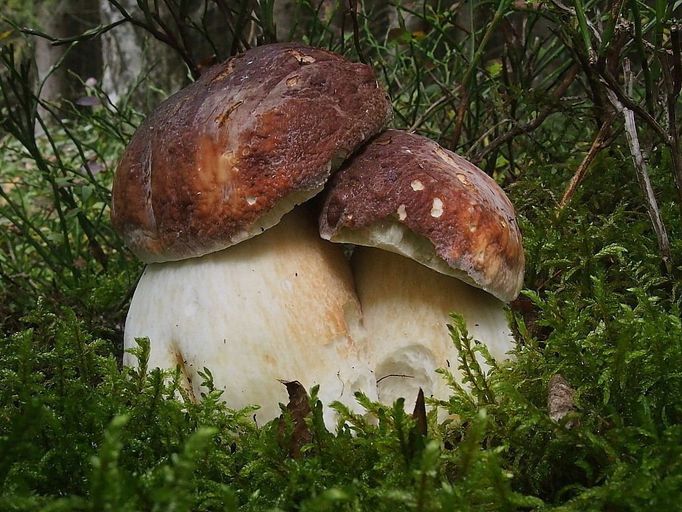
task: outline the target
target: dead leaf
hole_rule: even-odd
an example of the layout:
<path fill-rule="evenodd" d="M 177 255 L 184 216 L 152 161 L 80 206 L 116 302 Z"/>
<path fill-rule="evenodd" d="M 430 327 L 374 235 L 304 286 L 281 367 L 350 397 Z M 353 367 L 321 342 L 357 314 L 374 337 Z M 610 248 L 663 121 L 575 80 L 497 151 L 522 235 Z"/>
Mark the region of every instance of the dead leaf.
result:
<path fill-rule="evenodd" d="M 414 409 L 411 417 L 415 420 L 416 428 L 417 432 L 423 436 L 427 436 L 427 418 L 426 413 L 424 393 L 420 387 Z"/>
<path fill-rule="evenodd" d="M 311 414 L 308 394 L 300 382 L 296 381 L 281 381 L 286 387 L 288 393 L 289 399 L 286 409 L 290 414 L 293 425 L 293 429 L 289 438 L 286 438 L 286 423 L 284 415 L 280 416 L 279 421 L 278 431 L 280 442 L 288 445 L 289 455 L 293 458 L 299 458 L 301 454 L 301 448 L 312 441 L 312 433 L 304 419 Z"/>
<path fill-rule="evenodd" d="M 570 413 L 576 411 L 575 400 L 575 391 L 561 374 L 556 374 L 549 380 L 548 393 L 548 411 L 550 419 L 556 422 L 560 422 Z M 577 421 L 569 420 L 565 426 L 570 429 L 578 425 Z"/>

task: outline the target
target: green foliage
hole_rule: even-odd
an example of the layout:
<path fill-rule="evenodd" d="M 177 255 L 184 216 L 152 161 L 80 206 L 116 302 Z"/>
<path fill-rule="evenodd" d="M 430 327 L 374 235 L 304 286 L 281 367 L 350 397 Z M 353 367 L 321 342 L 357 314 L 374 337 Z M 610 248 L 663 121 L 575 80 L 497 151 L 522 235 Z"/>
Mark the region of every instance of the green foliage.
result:
<path fill-rule="evenodd" d="M 479 455 L 486 420 L 484 412 L 479 413 L 459 450 L 445 450 L 438 438 L 428 440 L 414 434 L 414 422 L 404 411 L 401 400 L 390 409 L 378 404 L 367 404 L 379 417 L 376 426 L 339 408 L 346 421 L 335 436 L 325 431 L 319 404 L 313 395 L 311 402 L 318 413 L 311 418 L 314 441 L 305 448 L 302 460 L 290 460 L 278 440 L 276 423 L 257 430 L 249 420 L 249 410 L 233 411 L 220 401 L 218 391 L 208 391 L 199 405 L 177 397 L 183 394 L 176 374 L 145 370 L 149 344 L 143 339 L 134 354 L 143 361 L 139 369 L 119 369 L 106 344 L 83 332 L 81 323 L 67 309 L 58 316 L 40 307 L 24 320 L 26 328 L 2 343 L 0 357 L 4 364 L 0 379 L 0 461 L 0 505 L 3 510 L 138 510 L 142 509 L 213 510 L 265 510 L 269 509 L 334 510 L 388 510 L 397 506 L 415 510 L 449 509 L 453 504 L 471 503 L 471 493 L 480 494 L 480 504 L 538 503 L 511 492 L 508 478 L 499 463 L 495 450 Z M 480 484 L 489 480 L 494 490 L 479 489 Z M 459 473 L 449 485 L 447 474 Z"/>
<path fill-rule="evenodd" d="M 596 276 L 586 282 L 572 276 L 551 291 L 525 293 L 538 310 L 531 329 L 519 314 L 515 318 L 521 340 L 514 363 L 496 364 L 480 342 L 471 339 L 460 317 L 452 317 L 451 332 L 469 391 L 453 382 L 453 395 L 446 405 L 451 419 L 439 428 L 431 415 L 428 439 L 415 434 L 413 418 L 405 414 L 402 401 L 389 408 L 357 397 L 377 419 L 376 424 L 335 404 L 343 419 L 336 434 L 326 433 L 313 392 L 312 443 L 304 447 L 302 459 L 291 460 L 278 438 L 276 422 L 257 430 L 249 420 L 249 411 L 233 411 L 222 403 L 207 374 L 205 398 L 198 405 L 183 396 L 178 374 L 145 369 L 149 343 L 142 339 L 135 354 L 142 362 L 139 370 L 119 368 L 108 344 L 84 331 L 82 323 L 68 309 L 52 314 L 43 303 L 22 321 L 25 327 L 0 345 L 3 369 L 0 375 L 0 475 L 3 509 L 153 510 L 170 507 L 182 510 L 423 510 L 616 509 L 620 510 L 673 509 L 682 487 L 681 373 L 676 365 L 682 355 L 682 325 L 677 302 L 651 293 L 661 282 L 642 277 L 640 265 L 634 265 L 632 277 L 639 276 L 637 287 L 615 289 L 609 277 L 610 258 L 627 258 L 630 239 L 597 254 L 591 263 Z M 550 421 L 546 407 L 548 379 L 560 371 L 576 389 L 576 427 Z M 553 274 L 555 262 L 529 262 Z M 592 235 L 610 233 L 608 225 Z M 550 332 L 540 338 L 530 332 Z"/>
<path fill-rule="evenodd" d="M 210 369 L 204 369 L 203 399 L 197 404 L 182 389 L 179 371 L 148 369 L 149 342 L 138 339 L 138 368 L 121 368 L 121 324 L 141 266 L 127 254 L 108 222 L 109 189 L 116 160 L 141 117 L 125 98 L 116 107 L 93 85 L 82 84 L 89 105 L 45 104 L 31 87 L 30 68 L 4 47 L 0 115 L 5 135 L 0 144 L 0 511 L 297 510 L 416 510 L 676 510 L 682 490 L 682 337 L 680 274 L 682 230 L 672 173 L 672 152 L 654 150 L 660 135 L 650 123 L 637 127 L 648 154 L 651 177 L 672 242 L 673 274 L 665 273 L 623 136 L 617 127 L 570 204 L 560 211 L 555 207 L 567 183 L 589 149 L 605 107 L 599 67 L 621 50 L 643 72 L 633 95 L 658 121 L 665 67 L 647 52 L 664 55 L 672 39 L 672 8 L 664 2 L 615 2 L 633 24 L 633 40 L 620 49 L 618 29 L 605 2 L 574 2 L 575 17 L 561 2 L 466 2 L 467 7 L 447 8 L 438 2 L 399 3 L 396 27 L 385 31 L 382 6 L 371 2 L 357 14 L 357 42 L 349 16 L 340 29 L 337 12 L 322 12 L 320 3 L 301 1 L 301 21 L 292 33 L 305 41 L 365 59 L 375 66 L 394 103 L 397 127 L 410 127 L 470 156 L 506 186 L 518 211 L 526 252 L 526 289 L 509 311 L 518 344 L 513 362 L 493 361 L 481 340 L 472 340 L 460 316 L 452 316 L 450 330 L 463 382 L 442 371 L 452 388 L 452 398 L 436 405 L 449 413 L 443 424 L 431 410 L 425 437 L 399 401 L 390 408 L 357 395 L 367 414 L 358 415 L 335 403 L 341 418 L 336 432 L 326 431 L 315 390 L 310 390 L 312 414 L 306 419 L 312 438 L 297 459 L 290 458 L 286 440 L 292 435 L 291 420 L 255 427 L 251 409 L 233 411 L 213 386 Z M 549 380 L 560 373 L 575 390 L 573 411 L 557 423 L 549 418 L 547 403 Z M 222 13 L 240 32 L 213 44 L 226 56 L 242 47 L 241 28 L 254 22 L 241 1 Z M 260 2 L 264 38 L 272 38 L 276 29 L 272 2 Z M 575 65 L 583 70 L 560 99 L 550 93 Z M 201 46 L 178 49 L 187 66 L 198 73 Z M 192 24 L 192 35 L 215 11 L 205 10 L 198 19 L 186 8 L 177 19 Z M 147 20 L 156 31 L 171 29 L 149 11 Z M 167 4 L 178 10 L 187 3 L 173 0 Z M 464 31 L 460 8 L 469 9 Z"/>
<path fill-rule="evenodd" d="M 4 71 L 0 75 L 0 111 L 2 126 L 8 135 L 0 138 L 0 270 L 0 328 L 13 329 L 18 328 L 18 319 L 34 306 L 38 296 L 56 305 L 68 305 L 79 311 L 91 331 L 114 341 L 123 317 L 127 299 L 132 292 L 137 276 L 135 264 L 109 223 L 110 189 L 116 160 L 141 118 L 124 103 L 119 107 L 112 106 L 98 88 L 84 84 L 84 93 L 96 103 L 86 108 L 66 103 L 60 106 L 40 100 L 32 85 L 30 62 L 18 62 L 10 47 L 0 48 L 0 62 Z"/>

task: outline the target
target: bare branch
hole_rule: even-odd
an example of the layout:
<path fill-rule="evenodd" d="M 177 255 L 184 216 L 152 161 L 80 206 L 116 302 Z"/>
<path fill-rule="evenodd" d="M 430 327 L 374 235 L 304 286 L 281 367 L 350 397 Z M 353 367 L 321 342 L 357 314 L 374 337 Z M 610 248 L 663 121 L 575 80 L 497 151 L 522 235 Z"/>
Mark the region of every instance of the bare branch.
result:
<path fill-rule="evenodd" d="M 358 4 L 357 0 L 348 0 L 348 11 L 350 15 L 353 29 L 353 39 L 355 48 L 358 55 L 359 60 L 363 63 L 368 63 L 363 53 L 360 41 L 359 28 L 357 12 L 358 8 Z"/>
<path fill-rule="evenodd" d="M 594 139 L 588 152 L 576 170 L 567 187 L 559 203 L 558 210 L 559 214 L 571 200 L 577 189 L 586 175 L 589 167 L 599 152 L 607 146 L 606 142 L 609 138 L 613 117 L 611 117 L 603 123 Z"/>
<path fill-rule="evenodd" d="M 673 42 L 672 46 L 675 51 L 671 55 L 659 54 L 661 66 L 666 93 L 666 108 L 668 127 L 670 134 L 670 140 L 669 147 L 671 156 L 674 178 L 677 191 L 679 207 L 682 212 L 682 156 L 680 152 L 680 137 L 678 129 L 677 118 L 678 101 L 682 84 L 682 63 L 679 62 L 680 56 L 679 28 L 670 32 L 676 36 L 670 38 Z"/>
<path fill-rule="evenodd" d="M 575 79 L 580 69 L 579 65 L 575 63 L 568 71 L 566 75 L 563 79 L 557 86 L 551 95 L 551 104 L 543 108 L 533 120 L 527 123 L 516 125 L 510 130 L 500 135 L 480 151 L 470 158 L 474 163 L 478 163 L 490 153 L 496 150 L 501 146 L 510 140 L 519 135 L 531 132 L 540 126 L 546 119 L 546 118 L 557 110 L 555 104 L 566 92 Z"/>
<path fill-rule="evenodd" d="M 438 110 L 445 105 L 453 101 L 452 95 L 445 95 L 440 97 L 437 101 L 433 102 L 413 123 L 408 129 L 409 132 L 413 132 L 417 130 L 434 112 Z"/>
<path fill-rule="evenodd" d="M 625 94 L 614 77 L 606 71 L 602 71 L 600 76 L 607 87 L 607 93 L 612 93 L 623 107 L 631 111 L 648 124 L 662 139 L 666 145 L 671 145 L 671 137 L 655 118 L 638 104 L 632 98 Z"/>
<path fill-rule="evenodd" d="M 607 90 L 608 98 L 616 110 L 623 114 L 625 126 L 626 137 L 634 165 L 638 182 L 644 194 L 646 207 L 656 235 L 662 260 L 668 272 L 672 271 L 671 260 L 671 252 L 668 234 L 662 219 L 655 194 L 651 185 L 646 162 L 641 151 L 635 120 L 634 112 L 622 104 L 613 90 Z M 625 74 L 628 81 L 631 76 L 629 65 L 629 61 L 625 60 Z"/>
<path fill-rule="evenodd" d="M 498 25 L 503 19 L 510 2 L 504 0 L 499 3 L 498 7 L 481 40 L 474 54 L 461 83 L 463 91 L 461 101 L 457 111 L 455 126 L 453 132 L 451 146 L 457 148 L 460 139 L 466 113 L 469 106 L 470 88 L 471 82 L 475 74 L 478 64 L 483 56 L 484 52 Z"/>

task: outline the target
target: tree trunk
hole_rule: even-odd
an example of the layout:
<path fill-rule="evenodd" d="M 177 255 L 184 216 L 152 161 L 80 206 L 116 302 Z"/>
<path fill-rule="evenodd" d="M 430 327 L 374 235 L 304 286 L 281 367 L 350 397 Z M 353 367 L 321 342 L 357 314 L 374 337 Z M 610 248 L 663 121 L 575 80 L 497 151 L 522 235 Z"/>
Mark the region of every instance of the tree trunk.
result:
<path fill-rule="evenodd" d="M 118 104 L 121 98 L 130 92 L 143 70 L 143 39 L 131 24 L 125 23 L 104 34 L 102 38 L 102 52 L 103 70 L 101 82 L 101 87 L 112 103 Z M 119 20 L 121 16 L 117 9 L 111 5 L 108 0 L 101 0 L 100 5 L 101 22 L 106 25 Z M 120 4 L 128 10 L 132 11 L 135 7 L 135 0 L 121 0 Z"/>
<path fill-rule="evenodd" d="M 40 99 L 45 101 L 52 102 L 68 95 L 68 75 L 64 66 L 52 69 L 64 56 L 67 46 L 54 46 L 45 38 L 35 38 L 35 55 Z M 68 10 L 69 0 L 43 1 L 39 6 L 37 14 L 39 28 L 45 33 L 52 36 L 61 38 L 70 36 Z"/>
<path fill-rule="evenodd" d="M 98 75 L 100 67 L 99 50 L 99 42 L 95 40 L 77 46 L 68 52 L 69 45 L 54 45 L 47 38 L 35 37 L 35 57 L 37 80 L 37 90 L 40 101 L 57 104 L 61 99 L 73 99 L 81 94 L 83 83 L 90 77 Z M 91 6 L 90 0 L 45 0 L 37 3 L 36 15 L 39 29 L 49 36 L 61 39 L 75 36 L 99 24 L 99 12 Z M 50 116 L 44 108 L 39 107 L 38 111 L 45 122 L 50 122 Z M 42 131 L 38 123 L 37 130 Z"/>
<path fill-rule="evenodd" d="M 296 17 L 300 17 L 301 11 L 299 7 L 300 3 L 298 0 L 275 0 L 273 10 L 274 19 L 276 26 L 277 37 L 278 41 L 289 41 L 295 38 L 294 31 L 297 26 L 300 22 Z"/>

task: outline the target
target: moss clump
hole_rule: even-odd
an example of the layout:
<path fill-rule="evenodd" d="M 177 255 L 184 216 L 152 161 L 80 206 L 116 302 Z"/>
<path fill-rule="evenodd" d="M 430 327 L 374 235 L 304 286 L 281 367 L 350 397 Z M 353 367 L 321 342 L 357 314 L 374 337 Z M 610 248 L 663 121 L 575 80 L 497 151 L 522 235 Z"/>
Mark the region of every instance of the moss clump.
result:
<path fill-rule="evenodd" d="M 184 396 L 178 373 L 146 368 L 148 343 L 139 340 L 140 371 L 120 367 L 122 324 L 141 266 L 125 249 L 108 221 L 109 189 L 116 160 L 143 115 L 133 109 L 135 92 L 113 107 L 96 86 L 83 84 L 83 93 L 101 100 L 92 106 L 38 105 L 30 64 L 0 40 L 0 511 L 277 510 L 318 511 L 543 510 L 679 510 L 682 493 L 682 326 L 680 311 L 682 226 L 669 143 L 652 126 L 668 117 L 670 103 L 659 101 L 670 81 L 660 59 L 675 55 L 673 2 L 626 2 L 615 19 L 609 1 L 574 2 L 589 23 L 577 23 L 560 2 L 500 2 L 498 11 L 488 2 L 455 2 L 452 9 L 426 2 L 417 9 L 396 11 L 399 27 L 383 31 L 388 9 L 362 10 L 353 44 L 332 13 L 315 13 L 311 2 L 300 2 L 301 23 L 294 32 L 304 41 L 371 60 L 393 101 L 397 128 L 412 128 L 473 159 L 508 190 L 519 214 L 527 258 L 526 289 L 509 311 L 518 342 L 514 364 L 496 365 L 456 316 L 451 329 L 470 392 L 452 383 L 452 398 L 439 405 L 448 409 L 451 419 L 439 426 L 430 415 L 426 436 L 399 402 L 389 408 L 357 398 L 378 421 L 370 422 L 336 405 L 343 419 L 334 433 L 325 431 L 313 389 L 301 457 L 291 459 L 287 437 L 296 432 L 291 423 L 254 426 L 251 409 L 232 411 L 213 387 L 210 369 L 203 371 L 205 393 L 199 404 Z M 602 56 L 619 84 L 627 56 L 634 72 L 633 101 L 650 114 L 637 128 L 670 242 L 672 271 L 662 270 L 660 253 L 633 168 L 620 117 L 569 205 L 559 214 L 555 204 L 591 146 L 609 109 L 604 81 L 598 77 Z M 575 391 L 569 414 L 557 423 L 548 417 L 548 385 L 560 373 Z M 185 33 L 202 34 L 193 18 Z M 488 358 L 489 371 L 482 373 L 476 361 Z M 141 79 L 145 89 L 159 91 L 148 77 Z M 194 14 L 182 7 L 179 24 Z M 212 42 L 225 40 L 224 25 Z M 177 9 L 186 2 L 163 2 Z M 272 13 L 257 18 L 273 23 Z M 273 2 L 256 2 L 263 10 Z"/>

